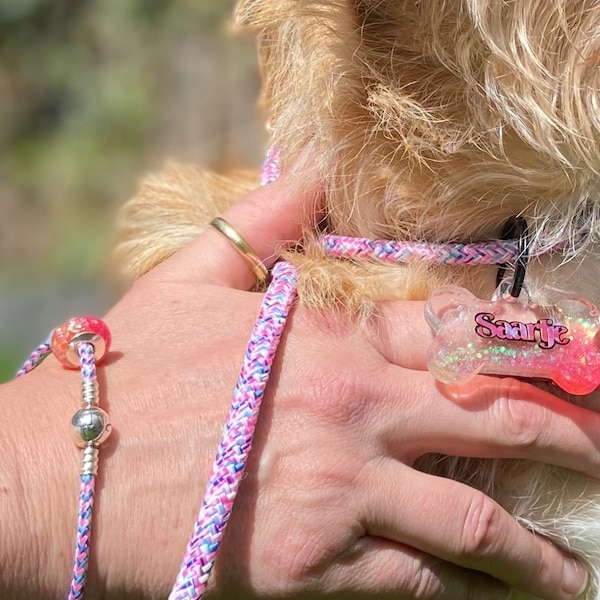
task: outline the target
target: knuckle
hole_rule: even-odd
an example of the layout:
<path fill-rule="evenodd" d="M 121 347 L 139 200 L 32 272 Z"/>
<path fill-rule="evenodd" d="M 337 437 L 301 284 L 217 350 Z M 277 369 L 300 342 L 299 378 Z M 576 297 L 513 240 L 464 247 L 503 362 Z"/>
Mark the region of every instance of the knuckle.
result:
<path fill-rule="evenodd" d="M 283 565 L 281 570 L 284 573 L 289 585 L 292 589 L 299 588 L 306 584 L 306 581 L 320 576 L 332 559 L 325 550 L 324 545 L 309 543 L 307 539 L 304 544 L 298 545 L 294 548 L 295 552 L 289 554 L 289 563 Z"/>
<path fill-rule="evenodd" d="M 513 447 L 526 449 L 536 446 L 548 424 L 547 412 L 537 404 L 522 400 L 519 396 L 520 382 L 513 379 L 507 378 L 501 380 L 500 399 L 496 404 L 495 418 L 498 418 L 506 443 Z"/>
<path fill-rule="evenodd" d="M 419 560 L 415 562 L 414 569 L 405 575 L 408 580 L 405 586 L 402 586 L 410 595 L 411 600 L 432 600 L 439 597 L 443 584 L 435 570 L 427 561 Z"/>
<path fill-rule="evenodd" d="M 361 419 L 368 405 L 368 393 L 364 384 L 356 374 L 344 368 L 338 368 L 330 364 L 324 364 L 307 377 L 306 384 L 306 396 L 311 406 L 311 412 L 316 413 L 323 422 L 351 424 Z"/>
<path fill-rule="evenodd" d="M 464 600 L 480 600 L 481 596 L 481 591 L 474 581 L 468 581 L 467 584 L 464 597 Z"/>
<path fill-rule="evenodd" d="M 492 557 L 497 554 L 505 537 L 505 527 L 502 508 L 490 498 L 481 492 L 474 491 L 465 516 L 462 533 L 461 546 L 458 551 L 460 556 L 467 560 Z"/>
<path fill-rule="evenodd" d="M 447 563 L 430 555 L 424 555 L 414 558 L 410 569 L 404 570 L 404 579 L 398 588 L 412 600 L 437 600 L 442 597 L 447 598 L 456 598 L 462 600 L 480 600 L 488 597 L 490 589 L 494 589 L 494 598 L 498 597 L 498 591 L 504 589 L 506 596 L 506 600 L 509 600 L 509 590 L 497 581 L 493 581 L 473 571 L 467 570 L 458 571 Z"/>
<path fill-rule="evenodd" d="M 340 549 L 348 547 L 347 530 L 343 525 L 339 530 L 334 531 L 330 528 L 322 527 L 308 527 L 304 525 L 302 529 L 298 528 L 284 533 L 286 544 L 270 549 L 277 555 L 279 563 L 277 570 L 283 588 L 290 592 L 298 593 L 304 590 L 316 581 L 323 581 L 331 576 L 340 555 Z M 282 553 L 277 548 L 286 547 L 286 552 Z"/>

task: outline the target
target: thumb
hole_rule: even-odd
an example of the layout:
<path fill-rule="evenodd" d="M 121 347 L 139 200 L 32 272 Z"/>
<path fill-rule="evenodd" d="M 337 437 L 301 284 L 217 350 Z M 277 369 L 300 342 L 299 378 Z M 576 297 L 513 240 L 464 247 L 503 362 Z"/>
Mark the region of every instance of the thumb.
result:
<path fill-rule="evenodd" d="M 292 246 L 301 240 L 303 230 L 316 225 L 324 205 L 324 192 L 317 182 L 298 184 L 298 177 L 293 177 L 293 182 L 283 177 L 275 182 L 252 191 L 224 213 L 222 217 L 240 235 L 266 267 L 270 268 L 284 248 Z M 191 265 L 197 273 L 197 278 L 200 282 L 247 290 L 251 288 L 258 282 L 254 272 L 238 251 L 233 243 L 212 227 L 208 228 L 191 244 L 171 259 L 170 269 L 177 271 L 181 269 L 183 274 L 189 278 Z"/>

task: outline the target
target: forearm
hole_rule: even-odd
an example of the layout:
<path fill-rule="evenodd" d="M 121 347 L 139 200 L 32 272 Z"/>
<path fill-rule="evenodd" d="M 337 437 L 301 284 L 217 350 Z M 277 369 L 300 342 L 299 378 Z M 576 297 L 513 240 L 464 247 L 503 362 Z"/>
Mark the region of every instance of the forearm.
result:
<path fill-rule="evenodd" d="M 2 458 L 0 470 L 0 597 L 21 598 L 52 598 L 62 595 L 68 586 L 70 565 L 73 551 L 73 525 L 76 512 L 76 492 L 68 493 L 73 488 L 71 475 L 76 477 L 78 457 L 69 436 L 69 405 L 76 407 L 77 392 L 72 372 L 57 379 L 56 374 L 46 370 L 0 387 L 0 405 L 2 409 L 2 434 L 0 438 L 0 454 Z"/>
<path fill-rule="evenodd" d="M 195 519 L 227 407 L 227 398 L 211 406 L 212 398 L 199 394 L 191 383 L 171 381 L 161 393 L 154 388 L 153 408 L 143 406 L 143 400 L 135 396 L 136 385 L 128 382 L 130 369 L 115 365 L 102 374 L 102 403 L 109 411 L 114 426 L 113 435 L 101 448 L 93 521 L 91 559 L 85 600 L 129 597 L 166 598 L 172 585 Z M 67 596 L 74 552 L 80 458 L 70 428 L 70 418 L 80 406 L 78 373 L 65 371 L 49 359 L 48 363 L 23 378 L 0 387 L 0 402 L 3 412 L 3 434 L 0 438 L 1 471 L 0 478 L 0 597 L 47 599 Z M 182 414 L 168 404 L 174 394 L 173 383 L 190 401 L 188 414 Z M 157 401 L 164 393 L 164 402 Z"/>

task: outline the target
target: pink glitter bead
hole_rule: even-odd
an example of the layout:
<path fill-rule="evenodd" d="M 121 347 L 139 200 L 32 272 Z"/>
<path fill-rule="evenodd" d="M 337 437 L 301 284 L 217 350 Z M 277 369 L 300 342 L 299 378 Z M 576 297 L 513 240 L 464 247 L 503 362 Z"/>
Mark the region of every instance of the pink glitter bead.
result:
<path fill-rule="evenodd" d="M 73 318 L 54 330 L 51 340 L 51 350 L 59 362 L 67 368 L 79 368 L 79 360 L 76 349 L 77 342 L 87 341 L 94 346 L 96 362 L 99 362 L 109 352 L 111 341 L 111 335 L 108 326 L 100 319 L 88 316 Z"/>

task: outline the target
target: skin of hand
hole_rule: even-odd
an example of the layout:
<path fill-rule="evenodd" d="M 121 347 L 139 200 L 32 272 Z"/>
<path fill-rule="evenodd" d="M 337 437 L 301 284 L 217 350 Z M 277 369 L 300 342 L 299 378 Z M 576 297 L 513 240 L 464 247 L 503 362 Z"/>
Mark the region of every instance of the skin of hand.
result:
<path fill-rule="evenodd" d="M 286 327 L 266 394 L 247 470 L 212 576 L 208 594 L 214 598 L 393 598 L 405 600 L 507 599 L 509 585 L 549 600 L 573 598 L 585 582 L 584 570 L 550 542 L 523 529 L 491 499 L 470 487 L 413 470 L 413 461 L 427 452 L 540 460 L 600 477 L 600 415 L 565 402 L 520 380 L 479 376 L 468 390 L 469 411 L 425 370 L 425 351 L 431 338 L 420 301 L 382 304 L 377 317 L 360 327 L 345 315 L 315 314 L 298 306 Z M 263 295 L 246 291 L 254 282 L 253 275 L 228 241 L 209 228 L 197 241 L 140 279 L 106 317 L 113 335 L 113 350 L 100 371 L 101 405 L 109 412 L 115 430 L 101 451 L 87 599 L 166 598 L 194 523 L 245 350 Z M 29 375 L 0 387 L 4 434 L 0 438 L 0 597 L 52 599 L 66 594 L 71 566 L 79 456 L 69 433 L 69 419 L 79 406 L 79 373 L 64 370 L 51 358 Z M 273 256 L 280 240 L 298 240 L 303 211 L 316 212 L 321 193 L 311 188 L 301 197 L 286 192 L 285 179 L 250 194 L 225 215 L 263 258 Z"/>

